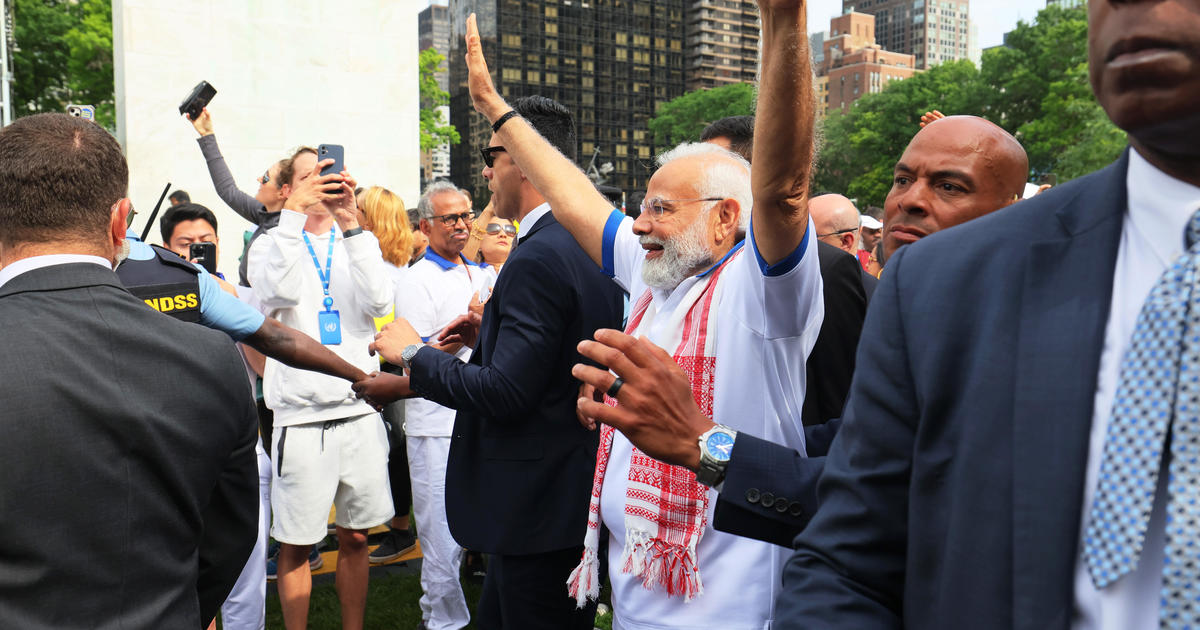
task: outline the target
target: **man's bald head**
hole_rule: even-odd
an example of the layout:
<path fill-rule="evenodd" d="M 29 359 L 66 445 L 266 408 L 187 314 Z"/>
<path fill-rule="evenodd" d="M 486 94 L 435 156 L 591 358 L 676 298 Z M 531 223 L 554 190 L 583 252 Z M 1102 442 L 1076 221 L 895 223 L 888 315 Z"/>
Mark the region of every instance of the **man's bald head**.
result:
<path fill-rule="evenodd" d="M 861 222 L 859 212 L 850 199 L 838 194 L 827 194 L 811 198 L 808 207 L 816 229 L 817 238 L 852 254 L 856 252 L 856 245 Z"/>
<path fill-rule="evenodd" d="M 1007 201 L 1021 199 L 1029 171 L 1029 163 L 1026 151 L 1014 137 L 995 123 L 976 116 L 950 116 L 931 123 L 921 130 L 910 143 L 915 142 L 920 138 L 931 142 L 960 141 L 963 147 L 969 147 L 984 160 L 987 171 L 999 185 L 999 189 Z"/>
<path fill-rule="evenodd" d="M 883 252 L 885 260 L 900 247 L 937 231 L 962 223 L 1004 207 L 1020 199 L 1028 173 L 1028 157 L 1018 141 L 997 125 L 976 116 L 951 116 L 931 123 L 916 134 L 895 166 L 893 185 L 885 203 L 885 220 L 883 238 Z"/>

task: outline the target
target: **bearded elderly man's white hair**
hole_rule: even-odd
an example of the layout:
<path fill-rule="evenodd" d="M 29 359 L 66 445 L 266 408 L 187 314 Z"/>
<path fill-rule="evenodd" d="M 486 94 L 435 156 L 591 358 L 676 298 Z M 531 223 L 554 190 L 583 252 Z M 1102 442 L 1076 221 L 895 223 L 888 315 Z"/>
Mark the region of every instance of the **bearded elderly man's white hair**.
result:
<path fill-rule="evenodd" d="M 719 156 L 727 159 L 709 160 L 703 169 L 701 179 L 694 184 L 700 198 L 718 197 L 735 199 L 740 206 L 739 223 L 739 231 L 744 234 L 748 228 L 751 215 L 753 199 L 750 172 L 751 164 L 741 156 L 715 144 L 704 142 L 683 143 L 657 157 L 657 164 L 659 168 L 680 159 L 702 156 Z M 715 204 L 710 204 L 703 212 L 707 214 Z"/>

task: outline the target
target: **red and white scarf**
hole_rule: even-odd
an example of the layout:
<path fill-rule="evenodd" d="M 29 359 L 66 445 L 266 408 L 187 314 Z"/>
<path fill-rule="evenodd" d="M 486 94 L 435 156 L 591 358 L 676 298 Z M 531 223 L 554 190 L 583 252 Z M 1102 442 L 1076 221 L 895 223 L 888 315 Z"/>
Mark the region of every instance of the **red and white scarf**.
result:
<path fill-rule="evenodd" d="M 669 596 L 681 595 L 688 601 L 704 592 L 695 550 L 707 524 L 708 488 L 698 483 L 695 474 L 687 468 L 665 464 L 646 455 L 633 447 L 626 487 L 624 517 L 625 541 L 619 570 L 642 577 L 643 586 L 651 591 L 662 586 Z M 695 401 L 706 416 L 712 417 L 715 386 L 715 317 L 720 299 L 721 285 L 718 280 L 725 266 L 741 252 L 736 252 L 708 276 L 693 284 L 675 309 L 666 315 L 649 310 L 652 294 L 648 289 L 635 304 L 625 333 L 633 335 L 640 329 L 649 330 L 656 316 L 672 318 L 663 347 L 675 346 L 674 359 L 689 377 Z M 614 428 L 602 424 L 582 559 L 567 581 L 569 593 L 580 607 L 599 596 L 598 554 L 601 519 L 601 492 L 612 449 Z M 606 397 L 606 403 L 615 406 L 618 401 Z"/>

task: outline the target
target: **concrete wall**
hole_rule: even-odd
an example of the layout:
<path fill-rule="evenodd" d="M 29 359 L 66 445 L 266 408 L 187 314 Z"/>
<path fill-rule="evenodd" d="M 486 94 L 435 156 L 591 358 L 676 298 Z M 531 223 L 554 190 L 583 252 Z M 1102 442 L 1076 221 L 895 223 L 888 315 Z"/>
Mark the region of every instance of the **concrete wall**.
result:
<path fill-rule="evenodd" d="M 382 185 L 401 195 L 407 207 L 415 207 L 419 192 L 417 14 L 423 3 L 413 0 L 113 0 L 114 46 L 118 136 L 127 153 L 131 172 L 131 196 L 139 213 L 133 227 L 140 232 L 166 181 L 217 213 L 221 240 L 221 271 L 234 278 L 243 230 L 254 229 L 217 198 L 196 141 L 197 133 L 178 112 L 179 104 L 199 80 L 207 80 L 219 91 L 209 107 L 220 146 L 240 188 L 253 195 L 257 188 L 256 177 L 298 145 L 340 144 L 345 147 L 347 167 L 363 186 Z M 160 241 L 156 225 L 149 241 Z"/>

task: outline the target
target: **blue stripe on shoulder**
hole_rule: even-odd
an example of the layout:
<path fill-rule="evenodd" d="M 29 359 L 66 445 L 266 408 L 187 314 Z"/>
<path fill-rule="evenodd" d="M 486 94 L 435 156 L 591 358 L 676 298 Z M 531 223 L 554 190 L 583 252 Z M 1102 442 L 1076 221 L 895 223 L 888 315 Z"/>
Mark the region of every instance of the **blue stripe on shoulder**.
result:
<path fill-rule="evenodd" d="M 757 263 L 763 275 L 769 277 L 775 277 L 783 275 L 795 268 L 803 258 L 807 246 L 809 226 L 811 226 L 811 220 L 806 228 L 799 244 L 793 252 L 783 259 L 773 265 L 769 265 L 762 256 L 758 249 L 757 244 L 753 243 L 753 249 Z M 752 221 L 746 237 L 753 242 L 753 227 Z"/>
<path fill-rule="evenodd" d="M 608 217 L 604 230 L 602 238 L 602 264 L 603 272 L 610 277 L 615 277 L 615 265 L 614 256 L 615 242 L 619 228 L 625 217 L 619 210 L 614 209 Z"/>

